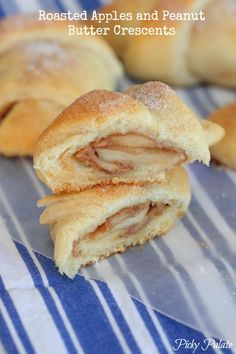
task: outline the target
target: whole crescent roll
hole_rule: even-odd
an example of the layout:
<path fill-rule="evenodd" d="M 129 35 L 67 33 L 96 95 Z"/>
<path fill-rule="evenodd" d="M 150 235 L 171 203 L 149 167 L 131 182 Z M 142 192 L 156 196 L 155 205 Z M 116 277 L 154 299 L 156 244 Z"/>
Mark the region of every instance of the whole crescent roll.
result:
<path fill-rule="evenodd" d="M 146 80 L 161 80 L 173 85 L 190 85 L 203 81 L 236 88 L 236 3 L 232 0 L 141 0 L 135 1 L 117 0 L 99 10 L 106 13 L 115 10 L 119 13 L 128 12 L 132 13 L 132 21 L 113 21 L 109 23 L 99 23 L 98 26 L 111 26 L 111 31 L 106 38 L 123 60 L 127 72 L 136 78 Z M 171 27 L 175 29 L 175 35 L 114 35 L 113 28 L 118 25 L 125 27 L 156 28 Z M 171 20 L 168 16 L 164 21 L 162 16 L 163 10 L 167 10 L 174 15 L 191 12 L 203 11 L 206 19 L 205 21 L 191 21 Z M 144 12 L 151 13 L 158 10 L 159 20 L 136 20 L 137 12 Z"/>
<path fill-rule="evenodd" d="M 97 261 L 117 252 L 124 252 L 127 247 L 142 244 L 148 240 L 165 233 L 173 224 L 176 218 L 184 215 L 190 200 L 190 188 L 186 172 L 181 168 L 176 168 L 169 173 L 165 182 L 160 184 L 145 184 L 141 186 L 131 185 L 117 185 L 97 186 L 79 193 L 64 194 L 48 196 L 39 201 L 37 205 L 46 207 L 40 218 L 40 223 L 50 225 L 52 238 L 55 244 L 54 255 L 56 264 L 60 271 L 73 279 L 80 267 Z"/>
<path fill-rule="evenodd" d="M 21 155 L 33 155 L 35 144 L 39 136 L 60 112 L 80 95 L 93 89 L 100 88 L 113 89 L 116 85 L 118 77 L 122 74 L 121 66 L 108 45 L 100 38 L 89 36 L 68 36 L 67 31 L 68 21 L 38 21 L 34 16 L 16 16 L 0 21 L 0 76 L 1 80 L 0 91 L 0 153 L 10 156 Z"/>
<path fill-rule="evenodd" d="M 148 181 L 162 180 L 165 176 L 165 172 L 171 168 L 198 160 L 208 164 L 210 156 L 205 135 L 199 121 L 194 114 L 182 101 L 171 88 L 160 82 L 150 82 L 145 84 L 132 87 L 125 93 L 119 93 L 102 90 L 96 90 L 82 96 L 60 114 L 42 135 L 37 144 L 34 160 L 34 166 L 39 177 L 50 188 L 56 193 L 64 191 L 78 191 L 98 184 L 115 183 L 142 183 Z"/>

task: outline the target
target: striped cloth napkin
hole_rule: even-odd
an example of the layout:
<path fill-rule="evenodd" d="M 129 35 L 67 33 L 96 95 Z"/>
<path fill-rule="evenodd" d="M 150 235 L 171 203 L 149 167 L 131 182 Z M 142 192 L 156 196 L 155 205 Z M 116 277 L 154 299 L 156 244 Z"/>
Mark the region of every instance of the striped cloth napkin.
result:
<path fill-rule="evenodd" d="M 236 225 L 235 192 L 236 174 L 228 170 L 197 165 L 189 169 L 193 188 L 193 200 L 188 214 L 166 238 L 152 242 L 141 252 L 134 250 L 123 256 L 117 256 L 96 266 L 87 269 L 73 281 L 62 276 L 56 270 L 53 262 L 39 253 L 51 257 L 52 249 L 47 228 L 39 226 L 37 222 L 40 211 L 35 208 L 35 203 L 38 198 L 47 192 L 35 177 L 30 160 L 22 159 L 10 160 L 0 157 L 0 338 L 4 347 L 0 347 L 0 354 L 4 349 L 9 353 L 94 353 L 98 354 L 129 353 L 154 353 L 193 352 L 195 343 L 199 345 L 195 352 L 220 353 L 236 352 L 235 350 L 206 348 L 204 340 L 215 334 L 232 341 L 236 332 L 236 314 L 235 233 Z M 30 12 L 40 9 L 46 9 L 50 11 L 79 11 L 83 9 L 90 10 L 98 7 L 102 4 L 96 0 L 85 0 L 78 2 L 74 0 L 7 0 L 0 0 L 0 16 L 23 12 Z M 178 90 L 178 94 L 201 116 L 206 116 L 217 107 L 235 99 L 235 92 L 213 88 L 196 87 L 186 90 Z M 200 329 L 202 334 L 161 314 L 162 312 Z M 120 85 L 121 91 L 132 82 L 124 77 Z M 148 268 L 140 272 L 140 258 Z M 108 283 L 92 279 L 102 278 Z M 159 310 L 160 312 L 152 310 L 151 306 Z M 181 339 L 183 345 L 178 348 Z"/>

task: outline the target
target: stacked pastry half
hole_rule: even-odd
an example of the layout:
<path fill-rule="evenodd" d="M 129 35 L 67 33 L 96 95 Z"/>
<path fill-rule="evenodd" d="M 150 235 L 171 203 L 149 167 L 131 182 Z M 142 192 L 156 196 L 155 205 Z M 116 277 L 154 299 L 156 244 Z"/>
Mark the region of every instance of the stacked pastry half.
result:
<path fill-rule="evenodd" d="M 96 90 L 82 96 L 61 113 L 43 134 L 38 142 L 34 160 L 34 166 L 38 175 L 55 193 L 40 200 L 38 204 L 46 207 L 40 219 L 41 223 L 50 225 L 52 238 L 55 244 L 55 260 L 60 272 L 73 277 L 81 266 L 95 262 L 116 252 L 123 252 L 127 247 L 137 245 L 166 232 L 173 224 L 176 217 L 183 216 L 190 202 L 190 189 L 186 173 L 181 166 L 191 163 L 196 160 L 208 164 L 210 159 L 208 141 L 212 143 L 220 139 L 224 133 L 220 127 L 210 122 L 202 126 L 196 117 L 166 84 L 158 82 L 151 82 L 141 85 L 134 86 L 124 93 L 117 93 L 104 90 Z"/>

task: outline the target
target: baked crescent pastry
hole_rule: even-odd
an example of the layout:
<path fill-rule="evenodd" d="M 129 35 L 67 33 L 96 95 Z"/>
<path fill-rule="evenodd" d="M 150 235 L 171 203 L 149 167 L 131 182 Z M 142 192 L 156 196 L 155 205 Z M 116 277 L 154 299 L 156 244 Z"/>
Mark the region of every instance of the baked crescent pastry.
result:
<path fill-rule="evenodd" d="M 89 36 L 68 36 L 67 31 L 68 21 L 39 21 L 31 16 L 16 16 L 0 21 L 0 76 L 1 80 L 0 93 L 0 153 L 10 156 L 19 155 L 33 155 L 35 143 L 42 132 L 62 110 L 82 94 L 96 88 L 102 88 L 113 89 L 116 85 L 117 79 L 123 73 L 120 64 L 107 44 L 100 38 Z"/>
<path fill-rule="evenodd" d="M 190 188 L 186 172 L 181 168 L 176 168 L 169 173 L 165 182 L 160 184 L 126 185 L 115 185 L 99 186 L 77 193 L 47 196 L 39 201 L 38 206 L 47 206 L 40 218 L 41 224 L 49 224 L 51 229 L 51 235 L 55 245 L 54 254 L 56 264 L 60 271 L 73 279 L 80 267 L 97 261 L 117 252 L 124 252 L 127 247 L 142 244 L 148 240 L 165 233 L 173 224 L 176 218 L 184 215 L 190 200 Z"/>
<path fill-rule="evenodd" d="M 125 93 L 117 93 L 104 90 L 96 90 L 82 96 L 64 111 L 60 115 L 48 128 L 39 139 L 34 157 L 34 166 L 39 177 L 56 193 L 64 191 L 78 191 L 99 184 L 114 183 L 141 183 L 145 181 L 162 180 L 165 176 L 165 172 L 171 168 L 198 160 L 208 164 L 210 156 L 206 139 L 199 121 L 191 111 L 174 92 L 171 88 L 160 82 L 150 82 L 145 84 L 134 86 Z"/>
<path fill-rule="evenodd" d="M 99 10 L 106 13 L 116 10 L 119 14 L 123 12 L 132 12 L 133 21 L 113 21 L 109 23 L 111 30 L 106 38 L 123 60 L 127 72 L 136 78 L 146 80 L 160 80 L 175 85 L 189 85 L 204 81 L 232 87 L 236 87 L 236 3 L 232 0 L 141 0 L 135 1 L 117 0 Z M 176 34 L 172 35 L 159 34 L 153 35 L 148 34 L 134 35 L 114 35 L 114 26 L 120 26 L 124 27 L 141 28 L 152 29 L 161 28 L 174 28 Z M 206 21 L 183 21 L 166 16 L 163 20 L 163 10 L 171 13 L 173 18 L 184 13 L 203 11 Z M 136 20 L 137 12 L 152 13 L 158 10 L 159 20 Z M 97 25 L 108 27 L 107 23 Z"/>
<path fill-rule="evenodd" d="M 224 128 L 225 132 L 225 136 L 221 141 L 214 145 L 210 147 L 212 158 L 218 162 L 223 164 L 233 169 L 236 169 L 236 102 L 233 103 L 222 108 L 216 110 L 209 118 L 210 122 L 216 123 L 220 125 Z"/>

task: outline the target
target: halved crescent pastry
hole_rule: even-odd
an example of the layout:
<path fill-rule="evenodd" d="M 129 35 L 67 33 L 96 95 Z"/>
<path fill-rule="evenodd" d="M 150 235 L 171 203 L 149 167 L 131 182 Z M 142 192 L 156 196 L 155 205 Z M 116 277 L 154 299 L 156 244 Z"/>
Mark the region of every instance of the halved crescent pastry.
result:
<path fill-rule="evenodd" d="M 39 177 L 56 193 L 64 191 L 79 191 L 97 184 L 116 183 L 140 183 L 147 181 L 163 180 L 166 171 L 174 167 L 198 160 L 208 164 L 210 156 L 207 143 L 201 126 L 195 115 L 178 97 L 171 88 L 160 82 L 151 82 L 135 86 L 124 94 L 100 90 L 96 90 L 82 96 L 64 111 L 58 117 L 43 134 L 38 142 L 34 159 L 34 166 Z"/>
<path fill-rule="evenodd" d="M 165 233 L 173 225 L 175 218 L 183 216 L 189 204 L 190 198 L 190 188 L 186 172 L 181 168 L 176 168 L 169 172 L 165 182 L 139 185 L 115 185 L 99 186 L 77 193 L 47 196 L 38 202 L 38 206 L 47 206 L 40 218 L 41 223 L 50 225 L 52 238 L 55 244 L 54 257 L 60 272 L 72 278 L 75 276 L 80 267 L 97 261 L 117 252 L 123 252 L 127 247 L 142 244 L 148 240 Z"/>

